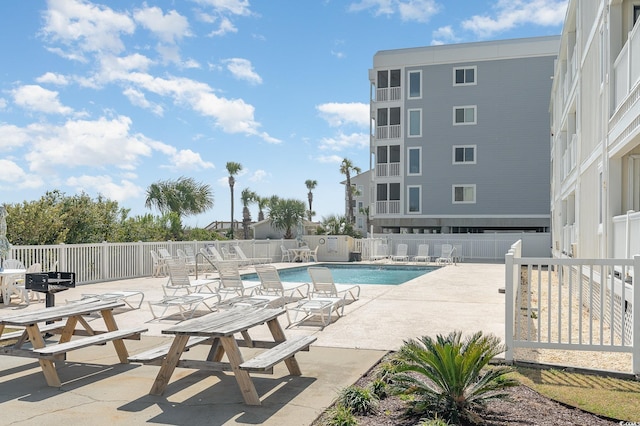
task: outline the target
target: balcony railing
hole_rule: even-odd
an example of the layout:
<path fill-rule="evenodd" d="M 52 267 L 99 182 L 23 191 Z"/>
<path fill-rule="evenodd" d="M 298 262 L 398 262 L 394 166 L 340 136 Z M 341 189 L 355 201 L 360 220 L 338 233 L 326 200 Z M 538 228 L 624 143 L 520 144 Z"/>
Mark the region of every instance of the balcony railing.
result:
<path fill-rule="evenodd" d="M 376 166 L 376 177 L 396 177 L 400 176 L 400 163 L 378 163 Z"/>
<path fill-rule="evenodd" d="M 390 88 L 380 88 L 376 90 L 376 102 L 396 101 L 401 100 L 401 96 L 402 92 L 401 87 L 392 87 Z"/>
<path fill-rule="evenodd" d="M 563 154 L 563 179 L 567 177 L 573 170 L 577 164 L 577 134 L 573 134 L 569 143 L 568 143 L 564 153 Z"/>
<path fill-rule="evenodd" d="M 400 200 L 395 200 L 393 201 L 376 201 L 376 214 L 400 214 Z"/>
<path fill-rule="evenodd" d="M 397 139 L 401 137 L 401 125 L 391 125 L 389 126 L 378 126 L 376 132 L 376 138 L 380 140 L 381 139 Z"/>
<path fill-rule="evenodd" d="M 640 30 L 638 29 L 640 26 L 636 25 L 630 33 L 628 39 L 614 63 L 615 104 L 617 109 L 630 93 L 631 89 L 635 86 L 640 79 Z"/>

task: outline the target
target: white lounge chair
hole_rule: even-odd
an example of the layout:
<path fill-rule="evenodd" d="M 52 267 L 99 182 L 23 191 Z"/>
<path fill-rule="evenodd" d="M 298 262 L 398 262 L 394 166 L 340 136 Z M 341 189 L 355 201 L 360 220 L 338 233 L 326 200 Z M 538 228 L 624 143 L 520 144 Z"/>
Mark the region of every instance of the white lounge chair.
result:
<path fill-rule="evenodd" d="M 188 256 L 185 252 L 185 251 L 181 249 L 177 249 L 176 252 L 179 259 L 182 260 L 186 267 L 189 273 L 191 274 L 195 273 L 196 266 L 195 257 Z"/>
<path fill-rule="evenodd" d="M 185 290 L 187 294 L 194 293 L 200 293 L 206 288 L 211 293 L 215 293 L 210 286 L 217 284 L 217 280 L 211 279 L 190 279 L 186 267 L 182 261 L 178 259 L 170 259 L 166 261 L 169 274 L 169 278 L 167 282 L 163 287 L 163 290 L 167 296 L 176 296 L 180 290 Z"/>
<path fill-rule="evenodd" d="M 371 261 L 387 259 L 389 257 L 388 250 L 388 245 L 383 243 L 382 243 L 375 245 L 373 254 L 370 258 Z"/>
<path fill-rule="evenodd" d="M 297 301 L 308 297 L 309 293 L 309 283 L 290 283 L 282 282 L 279 275 L 276 267 L 272 265 L 256 265 L 255 269 L 260 280 L 261 286 L 258 290 L 261 294 L 282 296 L 285 304 L 291 302 Z"/>
<path fill-rule="evenodd" d="M 190 319 L 201 305 L 203 305 L 211 312 L 217 310 L 216 304 L 212 305 L 206 302 L 209 299 L 217 298 L 220 302 L 220 296 L 216 294 L 196 293 L 177 296 L 166 296 L 162 299 L 157 301 L 149 301 L 148 304 L 154 320 L 159 319 L 167 318 L 166 312 L 173 307 L 178 308 L 178 312 L 182 320 Z M 153 309 L 158 307 L 162 308 L 162 312 L 159 314 Z"/>
<path fill-rule="evenodd" d="M 419 262 L 429 262 L 431 258 L 428 253 L 429 253 L 429 244 L 419 244 L 418 249 L 418 251 L 416 255 L 412 257 L 412 261 Z"/>
<path fill-rule="evenodd" d="M 235 245 L 234 248 L 235 253 L 238 255 L 239 259 L 253 265 L 258 264 L 270 263 L 271 262 L 271 258 L 265 257 L 261 257 L 251 258 L 247 257 L 239 245 Z"/>
<path fill-rule="evenodd" d="M 255 282 L 243 281 L 239 272 L 237 263 L 224 261 L 216 264 L 219 275 L 220 285 L 217 292 L 220 293 L 223 301 L 229 296 L 234 297 L 249 297 L 255 294 L 260 285 L 260 282 Z"/>
<path fill-rule="evenodd" d="M 343 285 L 335 283 L 330 269 L 326 267 L 309 267 L 308 272 L 312 280 L 311 297 L 341 297 L 347 302 L 347 295 L 351 300 L 351 302 L 358 300 L 360 293 L 360 285 Z"/>
<path fill-rule="evenodd" d="M 167 269 L 166 264 L 162 258 L 160 257 L 158 253 L 153 250 L 150 250 L 150 254 L 152 258 L 153 263 L 153 267 L 152 276 L 154 277 L 167 276 Z"/>
<path fill-rule="evenodd" d="M 284 261 L 291 262 L 292 260 L 292 255 L 290 251 L 283 245 L 281 245 L 281 251 L 282 253 L 281 262 L 286 262 Z"/>
<path fill-rule="evenodd" d="M 408 261 L 409 257 L 408 256 L 408 245 L 403 243 L 401 243 L 397 245 L 396 250 L 396 254 L 391 256 L 391 260 L 396 261 Z"/>
<path fill-rule="evenodd" d="M 453 262 L 453 253 L 454 249 L 452 245 L 450 244 L 442 244 L 441 249 L 441 255 L 436 259 L 436 263 L 441 265 L 443 264 L 445 265 L 454 263 Z"/>
<path fill-rule="evenodd" d="M 101 301 L 121 301 L 123 302 L 132 309 L 139 309 L 144 301 L 144 294 L 142 291 L 134 290 L 128 291 L 111 291 L 106 293 L 98 294 L 82 294 L 82 299 L 80 300 L 87 301 L 93 299 Z M 137 299 L 135 305 L 128 300 L 131 296 L 132 297 Z"/>

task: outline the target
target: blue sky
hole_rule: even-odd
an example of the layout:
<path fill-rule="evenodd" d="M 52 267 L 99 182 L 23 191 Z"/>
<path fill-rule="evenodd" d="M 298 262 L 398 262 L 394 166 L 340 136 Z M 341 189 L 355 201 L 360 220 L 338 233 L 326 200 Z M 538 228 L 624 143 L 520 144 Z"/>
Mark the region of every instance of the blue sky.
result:
<path fill-rule="evenodd" d="M 275 195 L 307 201 L 306 179 L 318 181 L 314 194 L 315 220 L 333 214 L 344 214 L 344 194 L 338 164 L 346 157 L 363 170 L 369 169 L 369 70 L 377 50 L 560 34 L 567 1 L 545 0 L 278 0 L 264 1 L 232 0 L 128 1 L 32 0 L 0 2 L 0 42 L 2 57 L 0 91 L 0 204 L 39 199 L 47 190 L 58 189 L 69 195 L 82 191 L 116 200 L 134 215 L 150 212 L 144 206 L 146 188 L 155 181 L 187 176 L 212 186 L 215 207 L 207 213 L 184 220 L 190 226 L 204 226 L 214 220 L 230 220 L 230 196 L 225 165 L 231 160 L 244 166 L 236 181 L 235 219 L 241 219 L 240 192 L 247 187 L 261 196 Z M 251 206 L 253 219 L 257 219 L 257 206 Z"/>

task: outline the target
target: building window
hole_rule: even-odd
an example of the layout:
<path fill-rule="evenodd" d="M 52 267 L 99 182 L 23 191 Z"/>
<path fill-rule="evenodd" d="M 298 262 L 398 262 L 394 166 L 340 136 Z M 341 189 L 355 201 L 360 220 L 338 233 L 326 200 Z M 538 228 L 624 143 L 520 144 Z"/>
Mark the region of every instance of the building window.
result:
<path fill-rule="evenodd" d="M 453 185 L 452 188 L 453 197 L 452 198 L 454 204 L 458 204 L 467 203 L 467 204 L 476 202 L 476 185 Z"/>
<path fill-rule="evenodd" d="M 407 175 L 421 175 L 421 150 L 420 146 L 415 148 L 408 148 L 408 166 Z"/>
<path fill-rule="evenodd" d="M 420 213 L 421 209 L 420 208 L 421 202 L 420 204 L 421 186 L 408 186 L 407 189 L 408 193 L 407 194 L 408 205 L 407 208 L 408 213 Z"/>
<path fill-rule="evenodd" d="M 379 177 L 400 176 L 400 145 L 392 145 L 390 146 L 378 146 L 376 152 L 376 175 Z"/>
<path fill-rule="evenodd" d="M 475 104 L 474 106 L 457 106 L 453 108 L 453 125 L 476 125 L 476 108 Z"/>
<path fill-rule="evenodd" d="M 421 128 L 421 121 L 422 109 L 409 109 L 408 112 L 408 119 L 409 123 L 408 126 L 409 127 L 408 132 L 408 137 L 419 137 L 422 135 Z"/>
<path fill-rule="evenodd" d="M 476 164 L 476 154 L 475 156 L 476 146 L 474 145 L 470 145 L 466 146 L 453 146 L 453 164 Z"/>
<path fill-rule="evenodd" d="M 408 79 L 409 83 L 409 89 L 408 98 L 413 99 L 422 98 L 421 85 L 421 71 L 410 71 Z"/>
<path fill-rule="evenodd" d="M 378 71 L 378 83 L 377 87 L 380 88 L 396 87 L 400 87 L 401 73 L 400 69 L 395 70 L 386 70 Z"/>
<path fill-rule="evenodd" d="M 377 128 L 377 138 L 380 139 L 399 138 L 401 130 L 400 123 L 401 107 L 394 107 L 392 108 L 378 108 L 376 124 Z"/>
<path fill-rule="evenodd" d="M 477 69 L 476 65 L 471 67 L 461 67 L 453 69 L 453 86 L 470 85 L 476 85 L 476 73 Z"/>

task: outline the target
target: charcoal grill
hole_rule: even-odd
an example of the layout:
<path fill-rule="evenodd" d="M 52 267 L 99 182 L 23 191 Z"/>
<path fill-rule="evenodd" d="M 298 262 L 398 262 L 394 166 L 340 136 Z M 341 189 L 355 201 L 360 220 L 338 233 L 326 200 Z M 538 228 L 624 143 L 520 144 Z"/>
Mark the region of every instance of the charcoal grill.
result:
<path fill-rule="evenodd" d="M 30 273 L 25 274 L 25 285 L 26 289 L 43 293 L 45 293 L 46 307 L 51 307 L 55 305 L 55 293 L 73 288 L 75 287 L 75 272 L 64 272 L 52 271 L 54 272 Z"/>

